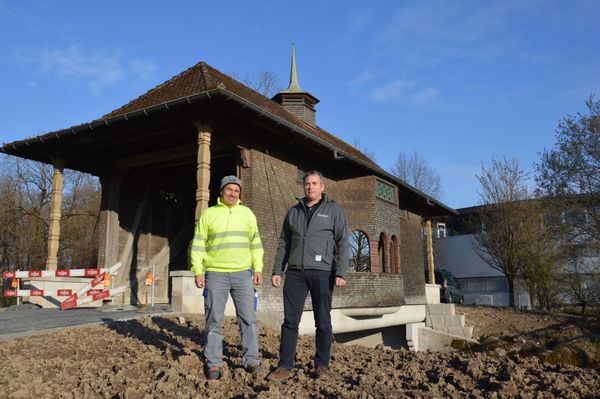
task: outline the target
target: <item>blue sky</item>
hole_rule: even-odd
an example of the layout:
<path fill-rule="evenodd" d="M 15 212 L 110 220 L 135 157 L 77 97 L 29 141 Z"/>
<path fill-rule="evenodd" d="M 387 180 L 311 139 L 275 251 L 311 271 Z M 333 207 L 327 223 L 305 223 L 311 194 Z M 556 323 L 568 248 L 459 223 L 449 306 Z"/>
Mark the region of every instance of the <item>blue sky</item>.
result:
<path fill-rule="evenodd" d="M 244 78 L 264 69 L 278 75 L 281 86 L 288 86 L 291 46 L 295 42 L 300 86 L 321 100 L 317 107 L 317 124 L 352 144 L 356 139 L 375 154 L 377 163 L 389 171 L 399 152 L 417 152 L 440 174 L 445 193 L 441 200 L 455 209 L 479 203 L 477 174 L 492 157 L 517 157 L 525 170 L 530 170 L 542 150 L 554 144 L 554 130 L 561 117 L 585 110 L 584 102 L 591 93 L 600 94 L 600 1 L 314 1 L 294 2 L 272 1 L 100 1 L 0 0 L 0 110 L 0 142 L 8 142 L 90 121 L 117 108 L 201 60 L 224 72 Z"/>

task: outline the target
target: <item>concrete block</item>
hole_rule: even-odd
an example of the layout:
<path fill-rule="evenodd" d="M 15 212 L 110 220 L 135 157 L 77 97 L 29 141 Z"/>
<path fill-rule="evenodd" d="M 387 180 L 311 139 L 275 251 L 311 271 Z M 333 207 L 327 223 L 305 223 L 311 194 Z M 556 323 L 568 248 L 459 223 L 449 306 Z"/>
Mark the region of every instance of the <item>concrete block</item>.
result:
<path fill-rule="evenodd" d="M 454 335 L 461 336 L 467 338 L 471 338 L 472 336 L 473 326 L 468 326 L 470 327 L 446 327 L 443 331 L 447 332 Z"/>
<path fill-rule="evenodd" d="M 473 343 L 477 343 L 477 341 L 461 336 L 454 335 L 426 328 L 420 328 L 418 331 L 419 335 L 418 340 L 418 350 L 421 351 L 430 350 L 442 352 L 450 352 L 458 350 L 458 348 L 462 347 L 466 344 Z"/>
<path fill-rule="evenodd" d="M 174 312 L 197 314 L 204 314 L 204 303 L 203 290 L 196 287 L 194 274 L 190 271 L 174 271 L 170 273 L 172 284 L 171 307 Z M 235 316 L 236 314 L 234 305 L 230 295 L 225 310 L 225 316 Z"/>
<path fill-rule="evenodd" d="M 439 303 L 441 304 L 427 304 L 427 310 L 429 315 L 454 315 L 455 313 L 455 305 L 453 304 L 445 304 Z"/>
<path fill-rule="evenodd" d="M 410 351 L 420 351 L 419 339 L 420 335 L 419 331 L 422 329 L 426 329 L 425 324 L 426 323 L 421 322 L 417 323 L 412 323 L 406 324 L 406 339 L 407 345 Z"/>
<path fill-rule="evenodd" d="M 450 316 L 443 316 L 444 321 L 443 322 L 444 326 L 447 327 L 464 327 L 465 323 L 465 316 L 463 315 L 454 315 Z"/>
<path fill-rule="evenodd" d="M 465 319 L 464 315 L 428 315 L 425 320 L 426 326 L 431 327 L 438 330 L 442 330 L 446 327 L 464 327 L 465 323 Z"/>
<path fill-rule="evenodd" d="M 435 329 L 440 329 L 446 326 L 446 320 L 447 316 L 443 315 L 430 315 L 426 316 L 426 323 L 427 325 L 429 320 L 429 325 Z"/>
<path fill-rule="evenodd" d="M 425 321 L 425 326 L 428 327 L 433 328 L 433 323 L 431 317 L 432 316 L 426 316 Z"/>
<path fill-rule="evenodd" d="M 274 330 L 279 331 L 283 322 L 284 316 L 282 311 L 267 311 L 261 310 L 259 302 L 259 307 L 257 313 L 257 317 L 258 321 Z M 302 320 L 304 320 L 307 316 L 303 314 Z M 313 330 L 314 328 L 314 320 L 313 322 Z"/>
<path fill-rule="evenodd" d="M 425 284 L 426 299 L 426 303 L 429 304 L 439 304 L 440 302 L 440 286 L 437 284 Z"/>

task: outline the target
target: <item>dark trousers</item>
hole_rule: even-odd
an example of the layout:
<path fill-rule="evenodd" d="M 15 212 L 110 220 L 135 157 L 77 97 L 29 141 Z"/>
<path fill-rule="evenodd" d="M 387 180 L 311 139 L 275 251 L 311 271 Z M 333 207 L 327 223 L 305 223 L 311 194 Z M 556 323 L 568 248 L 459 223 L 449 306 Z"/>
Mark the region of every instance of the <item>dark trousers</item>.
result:
<path fill-rule="evenodd" d="M 298 335 L 298 329 L 308 291 L 311 295 L 316 331 L 316 346 L 315 367 L 328 367 L 333 339 L 331 320 L 331 310 L 333 290 L 335 278 L 330 271 L 310 270 L 287 270 L 283 289 L 284 311 L 284 321 L 281 328 L 280 354 L 279 367 L 291 369 L 295 358 Z"/>

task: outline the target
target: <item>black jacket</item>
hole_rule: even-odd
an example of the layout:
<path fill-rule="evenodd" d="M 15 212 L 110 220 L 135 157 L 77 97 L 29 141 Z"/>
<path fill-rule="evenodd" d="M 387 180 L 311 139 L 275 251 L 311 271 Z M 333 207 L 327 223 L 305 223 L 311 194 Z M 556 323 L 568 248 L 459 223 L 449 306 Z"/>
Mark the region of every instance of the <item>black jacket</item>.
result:
<path fill-rule="evenodd" d="M 295 206 L 290 208 L 285 218 L 279 240 L 273 271 L 273 275 L 282 275 L 286 268 L 293 269 L 312 269 L 329 271 L 334 270 L 336 276 L 346 278 L 347 269 L 349 261 L 349 240 L 347 223 L 343 209 L 338 203 L 331 199 L 324 193 L 321 201 L 307 225 L 308 211 L 303 197 Z"/>

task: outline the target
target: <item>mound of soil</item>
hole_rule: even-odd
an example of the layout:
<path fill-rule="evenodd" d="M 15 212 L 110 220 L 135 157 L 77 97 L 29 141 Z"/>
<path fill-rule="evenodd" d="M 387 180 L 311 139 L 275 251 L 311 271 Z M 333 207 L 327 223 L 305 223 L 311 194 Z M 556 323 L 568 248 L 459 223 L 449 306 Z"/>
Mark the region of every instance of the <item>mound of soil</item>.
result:
<path fill-rule="evenodd" d="M 266 371 L 261 375 L 251 376 L 241 368 L 241 348 L 236 321 L 227 317 L 224 328 L 224 356 L 226 364 L 223 379 L 209 382 L 203 374 L 203 320 L 197 316 L 181 320 L 176 317 L 149 317 L 144 319 L 113 322 L 103 326 L 64 329 L 43 335 L 0 342 L 0 384 L 4 398 L 192 398 L 200 397 L 223 398 L 379 398 L 387 397 L 434 398 L 600 398 L 600 373 L 597 367 L 580 367 L 546 359 L 538 354 L 557 350 L 556 346 L 587 343 L 590 348 L 597 348 L 594 333 L 581 319 L 562 316 L 527 313 L 501 309 L 460 307 L 457 312 L 466 314 L 467 324 L 475 326 L 475 337 L 483 343 L 460 352 L 449 353 L 419 352 L 334 344 L 330 378 L 326 381 L 315 379 L 313 367 L 314 341 L 313 337 L 300 337 L 296 364 L 291 379 L 276 384 L 265 379 L 266 373 L 276 365 L 280 334 L 261 325 L 259 341 Z M 545 348 L 537 353 L 526 352 L 531 346 Z M 597 353 L 587 350 L 586 356 L 597 361 Z"/>
<path fill-rule="evenodd" d="M 531 312 L 505 308 L 483 307 L 459 307 L 457 313 L 465 314 L 465 318 L 469 324 L 474 326 L 474 338 L 480 341 L 481 345 L 474 349 L 485 352 L 495 351 L 501 353 L 515 354 L 523 356 L 535 356 L 547 363 L 555 364 L 564 363 L 587 368 L 600 368 L 600 324 L 598 320 L 567 315 Z"/>

